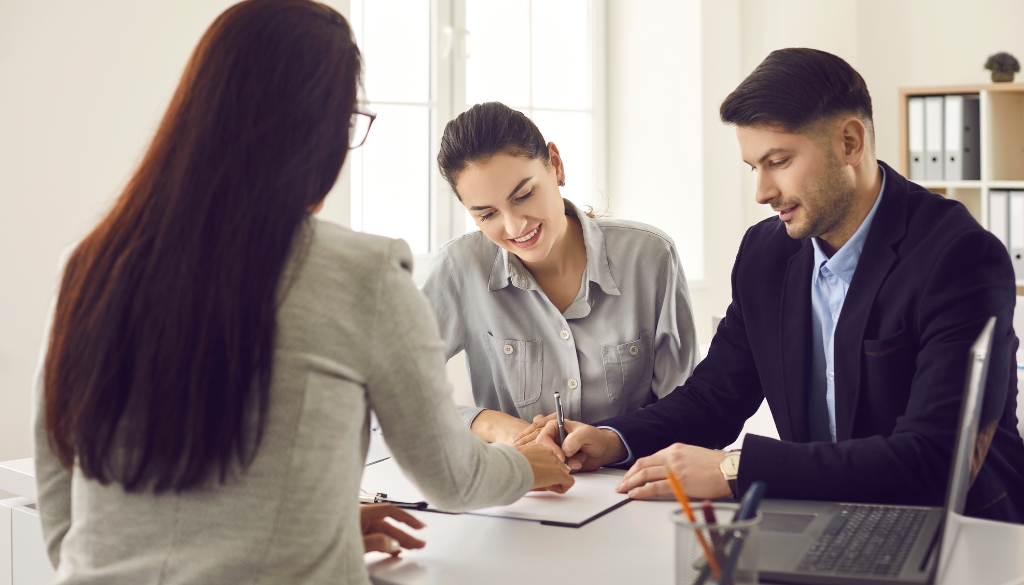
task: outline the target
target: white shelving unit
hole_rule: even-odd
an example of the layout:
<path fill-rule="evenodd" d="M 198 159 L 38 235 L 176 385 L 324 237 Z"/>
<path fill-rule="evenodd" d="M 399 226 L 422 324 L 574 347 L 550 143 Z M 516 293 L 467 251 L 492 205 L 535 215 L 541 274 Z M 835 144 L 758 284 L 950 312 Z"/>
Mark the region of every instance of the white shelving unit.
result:
<path fill-rule="evenodd" d="M 990 190 L 1024 190 L 1024 83 L 1000 83 L 996 84 L 900 88 L 899 93 L 899 171 L 909 178 L 909 162 L 907 101 L 909 97 L 937 95 L 978 94 L 980 99 L 980 111 L 981 179 L 966 181 L 918 181 L 922 186 L 932 191 L 961 202 L 983 227 L 988 228 L 988 194 Z M 1017 280 L 1017 295 L 1024 295 L 1024 280 Z"/>

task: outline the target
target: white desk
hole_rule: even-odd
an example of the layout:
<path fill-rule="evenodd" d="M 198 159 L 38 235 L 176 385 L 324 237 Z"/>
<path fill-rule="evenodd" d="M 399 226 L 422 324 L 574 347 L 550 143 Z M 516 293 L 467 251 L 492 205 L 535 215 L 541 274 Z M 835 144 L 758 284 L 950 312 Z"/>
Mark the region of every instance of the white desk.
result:
<path fill-rule="evenodd" d="M 539 523 L 463 514 L 457 515 L 429 512 L 413 512 L 427 527 L 408 531 L 428 543 L 424 549 L 405 551 L 396 560 L 382 553 L 370 553 L 365 556 L 372 581 L 377 585 L 439 585 L 481 583 L 502 585 L 586 583 L 592 585 L 634 583 L 670 585 L 674 583 L 674 526 L 667 516 L 679 506 L 674 502 L 633 501 L 579 528 L 544 526 Z M 958 536 L 949 571 L 940 585 L 1024 585 L 1024 526 L 967 518 Z M 372 433 L 368 462 L 390 454 L 380 435 Z"/>
<path fill-rule="evenodd" d="M 479 516 L 414 512 L 428 527 L 412 533 L 428 542 L 425 549 L 405 552 L 397 560 L 376 552 L 365 556 L 372 580 L 377 585 L 441 585 L 478 583 L 520 585 L 583 583 L 590 585 L 636 583 L 672 585 L 674 578 L 674 528 L 668 517 L 676 503 L 634 501 L 577 529 L 548 526 L 533 522 Z M 1024 526 L 972 519 L 967 519 L 954 549 L 950 570 L 941 585 L 1024 585 Z M 25 514 L 22 525 L 33 519 L 35 525 L 22 527 L 21 543 L 14 546 L 24 561 L 21 571 L 15 570 L 15 585 L 42 585 L 52 579 L 35 511 L 23 501 L 7 501 Z M 35 475 L 31 459 L 0 463 L 0 489 L 21 495 L 26 491 L 25 474 Z M 377 435 L 372 438 L 370 460 L 389 454 Z M 0 550 L 0 585 L 13 582 L 4 580 L 4 556 Z M 31 483 L 31 495 L 35 497 L 34 477 Z M 12 510 L 11 519 L 16 521 L 18 510 Z M 18 573 L 34 578 L 17 578 Z"/>
<path fill-rule="evenodd" d="M 428 543 L 424 549 L 403 552 L 397 560 L 376 552 L 366 555 L 370 575 L 375 585 L 442 585 L 462 583 L 483 583 L 501 585 L 586 583 L 590 585 L 634 583 L 670 585 L 674 583 L 674 526 L 668 519 L 668 514 L 678 506 L 674 503 L 634 501 L 578 529 L 543 526 L 538 523 L 463 515 L 450 515 L 427 512 L 413 513 L 428 526 L 414 533 Z M 950 569 L 940 585 L 1024 585 L 1024 526 L 972 519 L 968 519 L 957 540 Z"/>

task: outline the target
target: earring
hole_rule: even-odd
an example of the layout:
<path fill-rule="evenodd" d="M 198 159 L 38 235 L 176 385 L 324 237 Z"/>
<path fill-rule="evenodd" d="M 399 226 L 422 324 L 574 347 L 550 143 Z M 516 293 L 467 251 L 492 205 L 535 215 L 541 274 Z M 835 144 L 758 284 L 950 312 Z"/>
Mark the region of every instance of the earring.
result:
<path fill-rule="evenodd" d="M 565 181 L 564 179 L 560 181 L 559 184 L 560 187 L 564 187 L 565 185 Z"/>

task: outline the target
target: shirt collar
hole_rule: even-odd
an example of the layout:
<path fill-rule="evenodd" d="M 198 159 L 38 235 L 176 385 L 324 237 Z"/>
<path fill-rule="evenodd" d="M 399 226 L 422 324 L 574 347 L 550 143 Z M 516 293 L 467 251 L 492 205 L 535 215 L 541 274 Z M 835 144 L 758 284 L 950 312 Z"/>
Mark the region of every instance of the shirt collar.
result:
<path fill-rule="evenodd" d="M 866 238 L 884 192 L 886 181 L 885 170 L 879 166 L 882 177 L 880 189 L 872 208 L 848 242 L 844 245 L 829 259 L 821 249 L 817 237 L 812 238 L 812 243 L 814 247 L 815 267 L 814 277 L 817 282 L 822 268 L 826 268 L 830 272 L 836 275 L 849 285 L 851 282 L 865 244 Z"/>
<path fill-rule="evenodd" d="M 599 224 L 567 199 L 563 198 L 566 214 L 579 218 L 582 226 L 587 259 L 585 274 L 586 281 L 597 283 L 606 294 L 615 295 L 621 294 L 612 275 L 607 256 L 604 236 Z M 523 290 L 534 290 L 539 288 L 529 272 L 518 257 L 502 247 L 498 247 L 488 284 L 489 290 L 498 290 L 507 287 L 509 283 Z"/>

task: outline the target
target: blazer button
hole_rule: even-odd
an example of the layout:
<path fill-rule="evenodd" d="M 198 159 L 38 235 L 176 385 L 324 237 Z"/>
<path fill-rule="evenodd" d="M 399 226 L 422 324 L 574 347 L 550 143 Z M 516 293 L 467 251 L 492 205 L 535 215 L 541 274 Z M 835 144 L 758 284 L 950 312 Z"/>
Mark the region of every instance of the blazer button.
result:
<path fill-rule="evenodd" d="M 632 346 L 629 348 L 629 352 L 631 356 L 635 356 L 639 354 L 639 350 L 637 346 Z"/>
<path fill-rule="evenodd" d="M 576 389 L 578 386 L 578 381 L 575 379 L 569 379 L 567 384 L 569 389 Z"/>
<path fill-rule="evenodd" d="M 511 355 L 514 351 L 513 345 L 507 344 L 503 346 L 503 352 L 507 355 Z"/>

